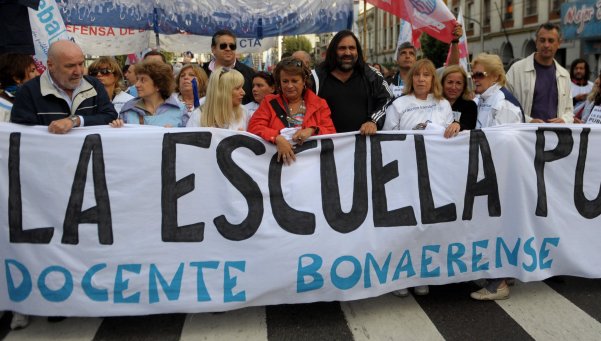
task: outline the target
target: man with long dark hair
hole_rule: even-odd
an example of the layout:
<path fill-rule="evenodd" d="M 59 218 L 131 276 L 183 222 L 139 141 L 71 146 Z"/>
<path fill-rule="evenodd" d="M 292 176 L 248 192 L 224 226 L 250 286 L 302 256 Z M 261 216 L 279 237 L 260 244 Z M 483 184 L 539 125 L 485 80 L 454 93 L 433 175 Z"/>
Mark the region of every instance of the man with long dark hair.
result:
<path fill-rule="evenodd" d="M 584 107 L 585 102 L 589 94 L 593 88 L 593 82 L 589 81 L 590 73 L 590 68 L 588 63 L 585 59 L 579 58 L 572 62 L 570 70 L 570 75 L 572 83 L 571 86 L 571 91 L 574 108 L 574 114 L 577 115 Z"/>
<path fill-rule="evenodd" d="M 328 47 L 325 61 L 316 69 L 316 93 L 327 101 L 332 113 L 332 118 L 337 132 L 359 131 L 364 135 L 370 135 L 375 134 L 377 130 L 383 123 L 386 104 L 393 97 L 382 75 L 365 63 L 361 46 L 356 36 L 351 31 L 345 30 L 337 33 L 333 38 Z"/>

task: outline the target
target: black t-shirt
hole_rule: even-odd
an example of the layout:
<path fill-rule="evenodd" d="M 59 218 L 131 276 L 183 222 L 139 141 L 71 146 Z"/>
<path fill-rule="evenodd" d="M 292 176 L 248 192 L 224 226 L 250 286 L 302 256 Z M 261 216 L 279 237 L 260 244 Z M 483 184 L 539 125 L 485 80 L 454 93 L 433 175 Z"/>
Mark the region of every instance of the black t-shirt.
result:
<path fill-rule="evenodd" d="M 477 117 L 477 106 L 475 102 L 471 100 L 466 100 L 461 97 L 459 97 L 452 106 L 452 111 L 460 112 L 461 114 L 459 122 L 462 130 L 471 130 L 476 127 Z"/>
<path fill-rule="evenodd" d="M 331 117 L 337 132 L 350 132 L 359 130 L 362 124 L 368 121 L 369 116 L 368 109 L 368 94 L 367 87 L 362 77 L 357 71 L 353 71 L 352 75 L 346 82 L 342 82 L 331 74 L 327 76 L 322 85 L 320 85 L 319 96 L 326 100 L 331 111 Z"/>

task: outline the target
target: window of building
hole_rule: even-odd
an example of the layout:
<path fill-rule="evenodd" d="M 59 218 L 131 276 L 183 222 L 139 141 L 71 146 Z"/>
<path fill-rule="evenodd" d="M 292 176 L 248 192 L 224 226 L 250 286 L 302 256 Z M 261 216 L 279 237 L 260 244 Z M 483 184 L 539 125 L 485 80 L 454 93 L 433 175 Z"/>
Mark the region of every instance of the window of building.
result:
<path fill-rule="evenodd" d="M 483 3 L 484 8 L 483 9 L 483 19 L 482 21 L 483 27 L 490 27 L 491 6 L 490 0 L 484 0 Z"/>
<path fill-rule="evenodd" d="M 474 10 L 474 3 L 472 2 L 468 2 L 470 3 L 467 3 L 465 16 L 469 18 L 473 18 L 473 12 L 474 14 L 473 8 Z M 473 30 L 474 28 L 474 23 L 470 21 L 469 21 L 467 25 L 467 30 Z"/>
<path fill-rule="evenodd" d="M 549 11 L 550 19 L 552 19 L 559 18 L 560 14 L 561 6 L 565 1 L 566 0 L 553 0 L 549 1 Z"/>
<path fill-rule="evenodd" d="M 537 13 L 537 0 L 526 0 L 524 1 L 525 5 L 525 16 L 529 16 L 536 15 Z"/>
<path fill-rule="evenodd" d="M 513 0 L 505 0 L 504 7 L 504 20 L 513 20 Z M 527 1 L 531 1 L 529 0 L 524 0 Z M 535 1 L 537 0 L 533 0 Z"/>

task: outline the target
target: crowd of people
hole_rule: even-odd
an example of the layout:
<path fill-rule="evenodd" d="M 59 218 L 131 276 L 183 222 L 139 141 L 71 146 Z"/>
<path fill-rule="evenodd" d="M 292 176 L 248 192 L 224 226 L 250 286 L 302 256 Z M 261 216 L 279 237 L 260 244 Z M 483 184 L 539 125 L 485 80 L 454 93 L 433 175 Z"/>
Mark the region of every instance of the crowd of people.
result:
<path fill-rule="evenodd" d="M 351 31 L 339 31 L 329 44 L 324 62 L 312 69 L 310 55 L 301 50 L 279 62 L 272 73 L 258 72 L 236 60 L 236 36 L 226 29 L 215 33 L 211 41 L 212 60 L 202 65 L 186 64 L 174 74 L 174 70 L 161 53 L 151 50 L 140 63 L 123 68 L 111 57 L 102 57 L 92 63 L 85 74 L 84 55 L 80 47 L 71 41 L 55 41 L 48 50 L 47 70 L 39 76 L 31 56 L 12 54 L 0 55 L 0 120 L 29 125 L 46 125 L 50 133 L 64 134 L 77 127 L 106 124 L 119 129 L 125 124 L 171 127 L 209 127 L 251 132 L 276 146 L 278 161 L 290 166 L 296 161 L 295 147 L 313 136 L 356 131 L 364 135 L 374 135 L 380 130 L 434 130 L 451 139 L 462 131 L 513 123 L 601 123 L 601 74 L 591 83 L 589 66 L 584 59 L 574 60 L 568 73 L 554 58 L 561 42 L 560 27 L 547 22 L 536 30 L 536 52 L 512 65 L 507 74 L 498 55 L 482 53 L 473 60 L 471 74 L 458 65 L 449 65 L 438 71 L 429 59 L 418 59 L 415 47 L 407 42 L 399 46 L 397 60 L 399 71 L 385 79 L 381 65 L 367 65 L 359 41 Z M 470 297 L 479 300 L 495 300 L 509 298 L 509 279 L 494 279 Z M 24 328 L 27 324 L 27 316 L 15 313 L 10 328 Z M 427 285 L 414 288 L 417 295 L 429 294 Z M 404 289 L 393 292 L 398 296 L 408 296 L 409 290 Z M 451 49 L 456 49 L 458 40 L 451 42 Z M 455 38 L 461 37 L 461 30 L 455 30 Z"/>

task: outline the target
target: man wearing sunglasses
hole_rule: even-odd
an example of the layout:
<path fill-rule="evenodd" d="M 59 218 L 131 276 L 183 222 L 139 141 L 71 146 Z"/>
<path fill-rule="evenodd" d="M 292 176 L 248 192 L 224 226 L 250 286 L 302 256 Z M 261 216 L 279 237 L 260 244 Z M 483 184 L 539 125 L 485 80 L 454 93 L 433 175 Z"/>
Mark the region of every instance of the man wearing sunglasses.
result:
<path fill-rule="evenodd" d="M 11 113 L 11 122 L 32 125 L 46 125 L 50 133 L 63 134 L 75 127 L 95 125 L 105 125 L 117 118 L 117 113 L 102 83 L 94 77 L 83 75 L 84 67 L 84 54 L 79 46 L 67 39 L 53 42 L 48 51 L 47 70 L 41 75 L 24 84 L 17 95 Z"/>
<path fill-rule="evenodd" d="M 219 67 L 225 67 L 234 69 L 240 72 L 244 77 L 244 83 L 243 88 L 245 92 L 243 99 L 242 104 L 246 104 L 253 101 L 252 90 L 252 81 L 255 74 L 254 70 L 243 63 L 237 62 L 236 57 L 236 50 L 237 48 L 236 37 L 233 32 L 224 29 L 218 31 L 212 36 L 211 51 L 214 57 L 211 61 L 203 64 L 203 68 L 210 78 L 212 71 Z"/>
<path fill-rule="evenodd" d="M 573 123 L 573 104 L 571 94 L 571 81 L 569 72 L 553 59 L 561 43 L 561 32 L 559 26 L 552 23 L 545 23 L 536 30 L 536 52 L 514 64 L 507 73 L 507 88 L 520 102 L 524 111 L 526 122 L 535 123 Z"/>

